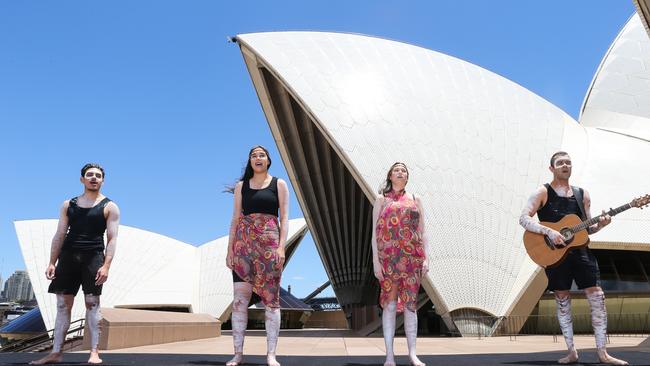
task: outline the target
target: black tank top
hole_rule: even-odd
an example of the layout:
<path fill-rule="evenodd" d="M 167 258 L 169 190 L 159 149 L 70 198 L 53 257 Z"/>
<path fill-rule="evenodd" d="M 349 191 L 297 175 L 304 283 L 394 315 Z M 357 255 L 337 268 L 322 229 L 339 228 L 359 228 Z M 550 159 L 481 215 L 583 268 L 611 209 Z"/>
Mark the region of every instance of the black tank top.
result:
<path fill-rule="evenodd" d="M 69 226 L 62 249 L 72 250 L 93 251 L 104 251 L 104 233 L 106 229 L 106 219 L 104 215 L 104 207 L 112 200 L 105 198 L 96 205 L 90 208 L 84 208 L 77 205 L 77 196 L 69 201 L 69 206 L 67 210 L 67 214 Z"/>
<path fill-rule="evenodd" d="M 244 216 L 254 213 L 260 213 L 273 215 L 277 217 L 278 216 L 279 204 L 277 182 L 277 178 L 273 177 L 268 187 L 261 189 L 251 189 L 250 186 L 249 180 L 245 180 L 242 185 L 242 208 Z"/>
<path fill-rule="evenodd" d="M 544 185 L 547 190 L 547 200 L 544 206 L 537 211 L 538 219 L 545 222 L 557 222 L 565 216 L 569 214 L 575 214 L 582 218 L 584 217 L 578 204 L 575 193 L 570 197 L 564 197 L 558 196 L 554 189 L 548 183 Z"/>

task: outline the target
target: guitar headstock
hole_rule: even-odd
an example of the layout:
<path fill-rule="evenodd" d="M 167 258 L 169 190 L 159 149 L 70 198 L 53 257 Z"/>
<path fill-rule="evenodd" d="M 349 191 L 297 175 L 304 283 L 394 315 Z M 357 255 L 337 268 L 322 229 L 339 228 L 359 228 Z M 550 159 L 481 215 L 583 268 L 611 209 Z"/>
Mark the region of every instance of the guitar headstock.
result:
<path fill-rule="evenodd" d="M 630 206 L 635 207 L 641 208 L 642 209 L 650 204 L 650 194 L 645 194 L 647 195 L 643 196 L 634 199 L 630 202 Z"/>

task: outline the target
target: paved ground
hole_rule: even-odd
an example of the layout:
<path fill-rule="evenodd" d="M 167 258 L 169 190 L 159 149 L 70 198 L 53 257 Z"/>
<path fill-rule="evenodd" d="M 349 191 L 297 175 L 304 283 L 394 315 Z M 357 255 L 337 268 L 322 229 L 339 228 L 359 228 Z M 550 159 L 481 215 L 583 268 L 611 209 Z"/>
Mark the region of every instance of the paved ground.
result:
<path fill-rule="evenodd" d="M 556 360 L 564 355 L 564 341 L 550 336 L 525 336 L 514 338 L 505 337 L 483 338 L 418 338 L 418 351 L 421 359 L 429 365 L 462 366 L 471 365 L 556 365 Z M 282 331 L 277 358 L 285 366 L 325 365 L 330 366 L 359 366 L 382 365 L 384 350 L 383 339 L 379 337 L 354 337 L 345 332 L 299 331 Z M 108 351 L 101 353 L 105 365 L 123 366 L 128 365 L 223 365 L 232 356 L 232 337 L 227 333 L 220 337 L 201 340 Z M 650 345 L 639 345 L 646 339 L 639 337 L 610 337 L 609 351 L 614 355 L 627 360 L 633 365 L 650 365 Z M 261 332 L 251 332 L 245 340 L 246 366 L 265 365 L 265 338 Z M 575 340 L 580 352 L 582 365 L 597 365 L 593 337 L 578 336 Z M 40 356 L 36 354 L 17 353 L 13 354 L 0 354 L 0 365 L 21 365 Z M 398 365 L 408 365 L 406 354 L 406 340 L 399 336 L 395 342 Z M 66 362 L 58 365 L 82 365 L 87 358 L 85 353 L 66 354 Z"/>

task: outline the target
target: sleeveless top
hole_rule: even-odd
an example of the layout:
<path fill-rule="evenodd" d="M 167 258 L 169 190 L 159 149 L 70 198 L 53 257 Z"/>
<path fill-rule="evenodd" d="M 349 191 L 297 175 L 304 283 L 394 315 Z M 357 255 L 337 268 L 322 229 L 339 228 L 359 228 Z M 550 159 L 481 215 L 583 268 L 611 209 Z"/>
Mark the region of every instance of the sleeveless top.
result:
<path fill-rule="evenodd" d="M 560 220 L 565 216 L 569 214 L 575 214 L 584 220 L 585 216 L 581 209 L 582 205 L 578 203 L 576 196 L 583 197 L 581 190 L 582 188 L 572 187 L 574 194 L 570 197 L 564 197 L 558 196 L 554 189 L 547 183 L 544 185 L 547 190 L 547 203 L 537 211 L 538 218 L 540 221 L 551 222 L 556 222 Z M 576 192 L 576 190 L 580 190 L 580 192 Z"/>
<path fill-rule="evenodd" d="M 277 178 L 273 177 L 270 183 L 266 188 L 260 189 L 254 189 L 250 188 L 250 180 L 245 180 L 242 185 L 242 206 L 243 214 L 247 215 L 255 213 L 259 213 L 273 215 L 277 217 L 279 209 L 279 203 L 277 183 Z"/>
<path fill-rule="evenodd" d="M 416 244 L 420 247 L 416 254 L 420 256 L 424 256 L 421 246 L 422 240 L 420 233 L 419 227 L 422 223 L 420 221 L 420 214 L 414 194 L 410 200 L 406 193 L 397 193 L 392 191 L 384 194 L 385 200 L 376 225 L 376 236 L 377 240 L 385 243 L 392 241 L 401 241 L 405 243 Z M 410 246 L 407 251 L 409 255 L 415 253 Z"/>
<path fill-rule="evenodd" d="M 88 251 L 104 251 L 104 235 L 106 228 L 106 219 L 104 215 L 104 208 L 111 200 L 107 197 L 94 206 L 89 208 L 80 207 L 77 202 L 78 198 L 76 197 L 69 200 L 69 206 L 67 210 L 69 229 L 66 235 L 62 249 Z"/>

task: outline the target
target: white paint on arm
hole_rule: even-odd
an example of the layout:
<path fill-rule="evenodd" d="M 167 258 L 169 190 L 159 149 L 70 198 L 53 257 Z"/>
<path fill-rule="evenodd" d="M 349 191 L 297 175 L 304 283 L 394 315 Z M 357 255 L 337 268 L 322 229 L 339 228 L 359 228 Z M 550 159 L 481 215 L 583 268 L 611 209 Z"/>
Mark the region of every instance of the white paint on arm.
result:
<path fill-rule="evenodd" d="M 532 232 L 540 234 L 548 235 L 551 233 L 551 229 L 542 225 L 536 220 L 532 218 L 536 213 L 546 202 L 548 194 L 545 186 L 540 186 L 529 198 L 525 206 L 522 211 L 519 221 L 520 225 L 526 230 Z"/>

